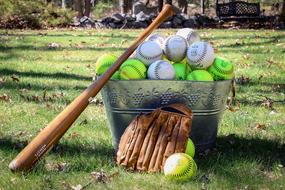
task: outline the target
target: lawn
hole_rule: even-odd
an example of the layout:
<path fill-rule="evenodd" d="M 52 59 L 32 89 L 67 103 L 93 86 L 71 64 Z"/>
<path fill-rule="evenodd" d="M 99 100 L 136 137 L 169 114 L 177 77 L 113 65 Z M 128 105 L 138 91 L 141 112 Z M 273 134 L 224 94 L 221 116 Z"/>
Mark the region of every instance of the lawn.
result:
<path fill-rule="evenodd" d="M 97 103 L 90 104 L 77 120 L 55 148 L 50 151 L 38 165 L 30 173 L 12 173 L 8 168 L 9 163 L 29 141 L 90 84 L 95 73 L 95 61 L 103 53 L 110 52 L 119 55 L 131 44 L 142 30 L 78 30 L 59 29 L 55 30 L 35 31 L 24 30 L 22 31 L 0 30 L 0 190 L 15 189 L 156 189 L 285 189 L 285 183 L 285 41 L 285 31 L 263 30 L 199 30 L 202 39 L 209 41 L 214 45 L 216 53 L 230 59 L 235 65 L 235 71 L 237 83 L 237 95 L 234 104 L 224 112 L 223 119 L 220 123 L 216 146 L 213 151 L 198 155 L 195 159 L 198 166 L 198 172 L 196 178 L 185 183 L 172 183 L 167 181 L 162 174 L 152 174 L 129 172 L 117 166 L 114 161 L 115 153 L 112 146 L 111 134 L 108 129 L 106 114 L 99 94 Z M 176 30 L 158 30 L 158 33 L 167 35 L 175 33 Z M 100 172 L 101 180 L 96 172 Z"/>

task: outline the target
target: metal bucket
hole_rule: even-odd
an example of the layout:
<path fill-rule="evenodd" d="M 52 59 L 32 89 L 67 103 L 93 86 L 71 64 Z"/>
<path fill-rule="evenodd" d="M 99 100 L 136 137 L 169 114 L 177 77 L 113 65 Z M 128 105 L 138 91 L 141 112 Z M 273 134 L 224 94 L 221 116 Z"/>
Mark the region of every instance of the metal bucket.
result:
<path fill-rule="evenodd" d="M 101 91 L 109 125 L 112 136 L 113 144 L 116 150 L 117 149 L 121 136 L 126 128 L 136 115 L 149 112 L 159 107 L 168 105 L 174 103 L 182 103 L 190 107 L 193 112 L 193 117 L 192 130 L 190 136 L 196 147 L 197 152 L 199 152 L 212 148 L 215 144 L 219 122 L 222 116 L 231 87 L 231 80 L 209 82 L 199 81 L 188 81 L 166 80 L 110 80 Z"/>

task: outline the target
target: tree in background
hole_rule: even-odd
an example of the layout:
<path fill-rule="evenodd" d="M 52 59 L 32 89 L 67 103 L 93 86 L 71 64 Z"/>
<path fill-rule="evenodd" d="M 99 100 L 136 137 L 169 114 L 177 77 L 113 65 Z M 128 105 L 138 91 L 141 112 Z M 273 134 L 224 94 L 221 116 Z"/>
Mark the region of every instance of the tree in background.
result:
<path fill-rule="evenodd" d="M 84 16 L 90 17 L 91 5 L 91 0 L 74 0 L 74 10 L 78 13 L 77 16 L 79 18 L 83 17 Z"/>
<path fill-rule="evenodd" d="M 284 23 L 285 21 L 285 0 L 283 0 L 282 8 L 281 13 L 281 19 Z"/>
<path fill-rule="evenodd" d="M 119 0 L 119 2 L 120 10 L 122 14 L 126 14 L 130 12 L 129 11 L 132 9 L 133 3 L 133 1 L 131 0 Z"/>

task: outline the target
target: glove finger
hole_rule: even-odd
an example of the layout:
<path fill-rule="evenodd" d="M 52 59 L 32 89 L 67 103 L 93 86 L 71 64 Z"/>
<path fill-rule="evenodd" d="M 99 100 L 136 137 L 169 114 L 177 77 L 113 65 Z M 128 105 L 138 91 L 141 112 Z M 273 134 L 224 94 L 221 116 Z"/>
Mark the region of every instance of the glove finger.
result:
<path fill-rule="evenodd" d="M 167 118 L 167 114 L 160 112 L 159 116 L 151 127 L 152 128 L 150 136 L 148 140 L 145 139 L 144 142 L 145 143 L 147 144 L 146 149 L 141 151 L 140 156 L 141 157 L 143 157 L 142 169 L 145 171 L 147 171 L 149 167 L 149 163 L 153 153 L 153 151 L 155 147 L 157 139 L 161 126 L 166 122 Z"/>
<path fill-rule="evenodd" d="M 171 135 L 168 142 L 164 153 L 163 160 L 163 165 L 165 164 L 165 160 L 176 151 L 175 150 L 176 141 L 179 131 L 181 120 L 181 118 L 180 115 L 174 127 Z"/>
<path fill-rule="evenodd" d="M 138 120 L 138 116 L 137 116 L 126 129 L 121 138 L 120 141 L 117 153 L 117 164 L 121 164 L 125 159 L 129 148 L 136 131 L 137 127 Z"/>
<path fill-rule="evenodd" d="M 176 141 L 175 149 L 175 153 L 179 153 L 183 152 L 184 153 L 186 149 L 187 142 L 191 129 L 191 121 L 190 119 L 186 117 L 182 117 L 179 131 Z"/>
<path fill-rule="evenodd" d="M 140 119 L 137 124 L 139 129 L 140 129 L 137 138 L 135 139 L 135 143 L 134 148 L 128 161 L 128 166 L 126 167 L 130 168 L 135 169 L 141 149 L 143 143 L 147 132 L 149 128 L 154 121 L 158 114 L 159 114 L 158 111 L 155 111 L 150 114 L 148 114 L 142 115 Z"/>
<path fill-rule="evenodd" d="M 163 156 L 165 152 L 166 147 L 170 136 L 171 136 L 172 131 L 179 118 L 179 116 L 175 115 L 170 115 L 169 118 L 168 122 L 163 126 L 165 126 L 164 129 L 166 130 L 162 131 L 164 130 L 161 130 L 159 141 L 158 139 L 156 146 L 157 152 L 157 156 L 155 157 L 155 161 L 153 169 L 153 171 L 161 171 L 162 167 Z"/>

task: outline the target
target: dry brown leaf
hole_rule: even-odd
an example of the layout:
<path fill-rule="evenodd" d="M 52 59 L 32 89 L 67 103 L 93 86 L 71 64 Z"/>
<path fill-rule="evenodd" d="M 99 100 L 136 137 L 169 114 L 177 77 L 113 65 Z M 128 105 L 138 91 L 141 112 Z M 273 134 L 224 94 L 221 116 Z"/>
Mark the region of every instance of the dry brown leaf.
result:
<path fill-rule="evenodd" d="M 69 136 L 69 138 L 74 139 L 80 136 L 79 133 L 75 132 L 71 132 L 73 133 L 69 134 L 68 138 Z"/>
<path fill-rule="evenodd" d="M 96 172 L 91 172 L 91 175 L 97 182 L 106 183 L 106 182 L 108 179 L 107 174 L 106 176 L 105 172 L 102 171 L 98 172 L 94 171 Z"/>
<path fill-rule="evenodd" d="M 267 67 L 269 68 L 275 63 L 273 59 L 274 58 L 271 58 L 268 60 L 265 61 L 269 64 L 268 65 Z"/>
<path fill-rule="evenodd" d="M 45 168 L 49 171 L 65 171 L 67 169 L 68 165 L 68 164 L 64 162 L 65 163 L 47 163 L 45 166 Z"/>
<path fill-rule="evenodd" d="M 95 172 L 91 172 L 91 176 L 96 180 L 96 182 L 106 183 L 107 181 L 108 180 L 109 180 L 114 177 L 119 175 L 119 172 L 115 172 L 112 174 L 108 176 L 104 173 L 106 172 L 101 171 L 99 172 L 93 171 Z"/>
<path fill-rule="evenodd" d="M 0 85 L 5 83 L 6 79 L 1 77 L 0 78 Z"/>
<path fill-rule="evenodd" d="M 255 125 L 255 129 L 263 130 L 267 130 L 265 129 L 267 128 L 265 124 L 259 124 L 259 123 Z"/>
<path fill-rule="evenodd" d="M 4 95 L 0 95 L 0 100 L 7 102 L 11 102 L 12 101 L 10 96 L 6 94 L 2 94 Z"/>
<path fill-rule="evenodd" d="M 238 84 L 244 85 L 249 83 L 251 79 L 248 77 L 242 75 L 242 76 L 237 78 L 236 81 Z"/>
<path fill-rule="evenodd" d="M 14 74 L 11 76 L 11 77 L 14 83 L 15 82 L 19 82 L 20 81 L 18 76 Z"/>
<path fill-rule="evenodd" d="M 266 97 L 264 101 L 263 99 L 263 103 L 262 101 L 261 106 L 263 106 L 269 109 L 273 109 L 273 100 L 270 99 Z"/>

